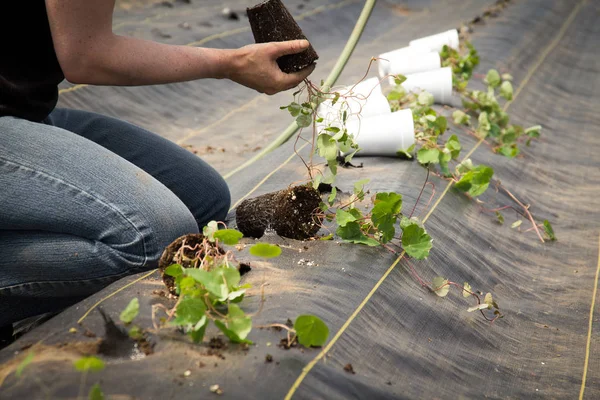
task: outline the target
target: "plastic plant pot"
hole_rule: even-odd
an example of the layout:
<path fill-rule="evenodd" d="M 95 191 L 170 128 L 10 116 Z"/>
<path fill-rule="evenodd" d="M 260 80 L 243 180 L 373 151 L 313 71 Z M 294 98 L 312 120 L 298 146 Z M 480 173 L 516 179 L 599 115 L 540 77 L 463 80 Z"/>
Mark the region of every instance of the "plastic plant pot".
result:
<path fill-rule="evenodd" d="M 326 126 L 332 126 L 340 128 L 342 126 L 343 112 L 347 112 L 346 124 L 358 120 L 359 116 L 363 118 L 391 113 L 389 102 L 383 94 L 381 88 L 379 78 L 373 77 L 357 84 L 354 88 L 351 85 L 336 91 L 342 96 L 351 96 L 345 100 L 341 97 L 334 105 L 330 100 L 321 103 L 318 109 L 318 116 L 323 118 L 323 121 L 317 124 L 318 131 L 322 131 Z"/>
<path fill-rule="evenodd" d="M 378 58 L 378 69 L 379 77 L 382 79 L 391 75 L 401 74 L 404 75 L 441 68 L 441 61 L 439 53 L 428 50 L 418 46 L 413 47 L 406 47 L 390 52 L 380 54 Z"/>
<path fill-rule="evenodd" d="M 406 75 L 407 80 L 402 83 L 403 88 L 409 92 L 418 93 L 425 91 L 431 93 L 437 103 L 444 104 L 449 104 L 452 94 L 452 72 L 451 67 L 445 67 L 434 70 L 418 73 Z M 393 84 L 393 77 L 390 81 L 390 84 Z"/>
<path fill-rule="evenodd" d="M 375 116 L 364 118 L 359 121 L 352 121 L 348 126 L 348 132 L 354 135 L 354 138 L 360 149 L 355 156 L 397 156 L 399 151 L 407 151 L 415 142 L 414 124 L 412 112 L 409 108 L 388 114 Z"/>
<path fill-rule="evenodd" d="M 414 47 L 420 51 L 424 49 L 428 49 L 430 51 L 440 52 L 445 44 L 449 47 L 455 49 L 459 49 L 459 37 L 457 29 L 453 29 L 444 32 L 425 37 L 418 39 L 413 40 L 409 42 L 409 47 Z"/>

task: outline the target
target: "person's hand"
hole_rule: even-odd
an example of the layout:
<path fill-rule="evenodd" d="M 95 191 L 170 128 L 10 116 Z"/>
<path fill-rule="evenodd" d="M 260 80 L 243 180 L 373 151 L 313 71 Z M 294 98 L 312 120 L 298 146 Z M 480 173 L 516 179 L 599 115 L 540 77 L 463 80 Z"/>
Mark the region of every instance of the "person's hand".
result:
<path fill-rule="evenodd" d="M 315 67 L 314 64 L 295 73 L 288 74 L 281 71 L 276 61 L 280 57 L 286 55 L 299 53 L 305 50 L 309 47 L 309 42 L 305 40 L 292 40 L 294 41 L 276 42 L 248 45 L 239 49 L 234 52 L 233 66 L 227 77 L 232 80 L 240 84 L 266 94 L 272 95 L 282 91 L 290 89 L 296 86 L 312 73 Z"/>

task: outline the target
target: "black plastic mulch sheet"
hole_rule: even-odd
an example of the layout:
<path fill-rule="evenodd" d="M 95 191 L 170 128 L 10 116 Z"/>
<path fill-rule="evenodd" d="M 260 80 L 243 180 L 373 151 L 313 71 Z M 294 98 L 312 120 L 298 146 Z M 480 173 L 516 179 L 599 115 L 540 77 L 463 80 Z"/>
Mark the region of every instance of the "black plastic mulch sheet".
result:
<path fill-rule="evenodd" d="M 439 275 L 459 283 L 468 281 L 474 289 L 492 293 L 506 317 L 491 325 L 478 314 L 465 311 L 472 303 L 454 289 L 444 300 L 422 288 L 409 273 L 407 261 L 384 250 L 329 241 L 298 242 L 268 235 L 265 239 L 282 245 L 283 255 L 271 262 L 252 259 L 252 269 L 243 279 L 254 287 L 243 305 L 248 313 L 259 310 L 261 284 L 266 298 L 262 311 L 254 319 L 255 328 L 249 337 L 255 344 L 246 350 L 232 344 L 223 350 L 194 345 L 172 331 L 153 337 L 156 353 L 146 357 L 132 357 L 132 348 L 120 349 L 110 356 L 101 355 L 108 365 L 102 372 L 88 374 L 86 388 L 98 381 L 109 398 L 209 398 L 211 385 L 219 384 L 223 398 L 376 399 L 555 398 L 600 398 L 600 348 L 597 297 L 600 188 L 599 79 L 600 3 L 589 1 L 515 1 L 499 17 L 475 26 L 473 41 L 482 58 L 479 73 L 493 67 L 514 75 L 515 99 L 507 107 L 513 121 L 526 126 L 542 124 L 542 139 L 522 148 L 522 156 L 511 161 L 495 154 L 455 125 L 450 126 L 474 162 L 493 166 L 497 178 L 530 208 L 537 220 L 551 220 L 559 240 L 542 244 L 532 232 L 521 233 L 509 226 L 517 217 L 507 212 L 504 226 L 453 189 L 446 190 L 446 182 L 431 176 L 436 191 L 430 206 L 419 205 L 416 213 L 428 216 L 426 226 L 435 246 L 426 261 L 408 261 L 428 281 Z M 71 365 L 83 352 L 94 350 L 105 329 L 95 303 L 115 319 L 132 297 L 140 298 L 139 326 L 151 328 L 150 305 L 167 300 L 152 293 L 163 288 L 157 273 L 126 278 L 57 316 L 0 352 L 0 398 L 76 398 L 82 377 Z M 410 39 L 454 27 L 478 14 L 486 5 L 474 0 L 422 5 L 422 12 L 406 16 L 391 13 L 383 1 L 378 5 L 364 37 L 340 83 L 359 77 L 369 56 L 405 45 Z M 390 158 L 354 158 L 364 166 L 340 170 L 338 186 L 348 192 L 356 179 L 371 178 L 370 191 L 397 191 L 404 195 L 404 208 L 413 207 L 427 172 L 416 163 Z M 291 182 L 305 179 L 304 168 L 290 143 L 228 180 L 235 200 L 288 187 Z M 281 349 L 276 345 L 286 334 L 256 326 L 292 320 L 304 313 L 319 315 L 332 331 L 324 349 Z M 326 62 L 335 58 L 323 41 L 342 41 L 361 7 L 354 4 L 305 20 L 321 42 L 315 46 Z M 36 356 L 19 379 L 13 372 L 30 347 Z M 274 111 L 243 119 L 251 127 L 281 116 Z M 510 199 L 492 190 L 483 198 L 491 204 L 510 204 Z M 98 335 L 94 338 L 83 335 L 86 329 Z M 244 249 L 237 257 L 251 259 Z M 92 308 L 79 326 L 76 321 Z M 343 369 L 351 363 L 354 374 Z"/>

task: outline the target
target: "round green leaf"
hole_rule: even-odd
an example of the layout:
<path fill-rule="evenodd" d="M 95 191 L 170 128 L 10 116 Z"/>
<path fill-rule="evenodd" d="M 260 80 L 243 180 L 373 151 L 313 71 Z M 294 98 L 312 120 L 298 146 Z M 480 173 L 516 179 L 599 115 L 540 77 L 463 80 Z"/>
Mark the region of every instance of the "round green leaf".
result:
<path fill-rule="evenodd" d="M 301 345 L 308 347 L 312 346 L 319 347 L 324 345 L 329 335 L 329 330 L 326 324 L 318 317 L 311 315 L 301 315 L 296 320 L 294 324 L 294 328 L 298 337 L 298 340 Z"/>
<path fill-rule="evenodd" d="M 447 280 L 442 277 L 437 277 L 433 279 L 432 283 L 432 287 L 435 293 L 440 297 L 444 297 L 448 294 L 449 290 L 448 280 Z"/>
<path fill-rule="evenodd" d="M 219 240 L 227 245 L 236 245 L 243 236 L 243 234 L 237 230 L 233 229 L 223 229 L 218 231 L 213 234 L 214 238 Z"/>
<path fill-rule="evenodd" d="M 102 360 L 94 356 L 87 357 L 83 357 L 74 362 L 74 366 L 78 371 L 82 372 L 91 371 L 95 372 L 103 370 L 105 365 Z"/>
<path fill-rule="evenodd" d="M 132 322 L 134 318 L 138 315 L 139 311 L 139 303 L 138 298 L 133 298 L 126 307 L 121 313 L 120 315 L 120 319 L 123 323 L 128 324 Z"/>
<path fill-rule="evenodd" d="M 249 249 L 250 254 L 254 256 L 266 258 L 271 258 L 278 257 L 281 253 L 281 248 L 275 245 L 267 243 L 258 243 L 254 245 Z"/>

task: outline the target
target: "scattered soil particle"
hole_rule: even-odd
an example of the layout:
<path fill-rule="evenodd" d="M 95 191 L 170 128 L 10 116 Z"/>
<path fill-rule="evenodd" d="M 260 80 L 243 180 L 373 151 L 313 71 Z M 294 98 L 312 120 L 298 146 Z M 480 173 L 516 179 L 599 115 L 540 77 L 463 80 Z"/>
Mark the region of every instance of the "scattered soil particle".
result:
<path fill-rule="evenodd" d="M 291 327 L 289 328 L 293 328 L 293 324 L 294 325 L 292 320 L 288 318 L 286 322 L 286 326 Z"/>
<path fill-rule="evenodd" d="M 269 363 L 271 363 L 273 360 L 273 358 L 271 354 L 267 354 L 265 357 L 265 361 Z"/>
<path fill-rule="evenodd" d="M 209 347 L 213 349 L 222 349 L 226 347 L 226 345 L 224 341 L 219 337 L 214 337 L 210 339 L 209 343 Z"/>
<path fill-rule="evenodd" d="M 352 364 L 349 363 L 344 366 L 344 371 L 349 372 L 347 373 L 355 374 L 355 372 L 353 368 Z"/>
<path fill-rule="evenodd" d="M 291 348 L 299 347 L 298 346 L 298 342 L 296 337 L 293 339 L 291 343 L 288 342 L 288 338 L 286 337 L 285 337 L 281 339 L 279 344 L 278 346 L 286 350 L 288 350 Z"/>
<path fill-rule="evenodd" d="M 83 334 L 83 335 L 87 337 L 94 338 L 96 337 L 96 334 L 88 329 L 86 329 Z"/>
<path fill-rule="evenodd" d="M 307 39 L 303 32 L 281 0 L 268 0 L 246 10 L 254 37 L 256 43 L 276 42 L 283 41 L 301 39 Z M 319 58 L 312 45 L 306 50 L 297 54 L 287 55 L 279 58 L 277 62 L 282 72 L 291 73 L 299 71 L 311 65 Z"/>

